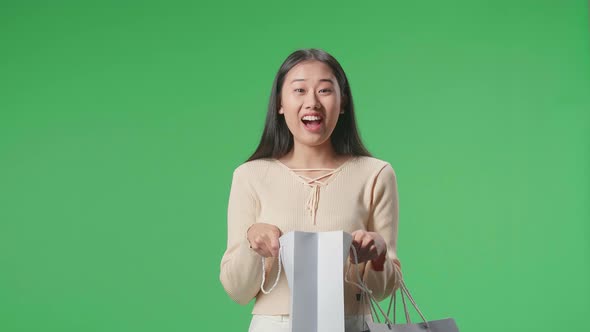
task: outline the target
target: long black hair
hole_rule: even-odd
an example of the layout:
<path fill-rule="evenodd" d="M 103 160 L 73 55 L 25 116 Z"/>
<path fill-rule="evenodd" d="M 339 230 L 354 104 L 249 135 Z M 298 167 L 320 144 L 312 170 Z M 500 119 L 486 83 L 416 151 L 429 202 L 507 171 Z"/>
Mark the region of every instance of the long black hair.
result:
<path fill-rule="evenodd" d="M 330 67 L 338 82 L 342 98 L 341 103 L 344 113 L 340 115 L 335 128 L 330 138 L 334 151 L 339 155 L 372 156 L 361 141 L 354 114 L 354 105 L 348 80 L 339 62 L 328 53 L 320 49 L 309 48 L 296 50 L 286 58 L 275 77 L 272 88 L 263 133 L 257 148 L 247 161 L 265 158 L 279 158 L 287 154 L 293 148 L 293 136 L 287 126 L 284 116 L 278 115 L 282 86 L 286 75 L 294 66 L 303 61 L 314 60 L 322 62 Z"/>

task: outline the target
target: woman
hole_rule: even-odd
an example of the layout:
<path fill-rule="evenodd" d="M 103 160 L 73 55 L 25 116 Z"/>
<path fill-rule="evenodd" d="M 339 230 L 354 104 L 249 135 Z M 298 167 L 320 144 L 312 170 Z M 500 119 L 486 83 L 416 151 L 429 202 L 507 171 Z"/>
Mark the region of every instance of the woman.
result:
<path fill-rule="evenodd" d="M 353 244 L 358 251 L 359 269 L 364 281 L 378 301 L 388 296 L 397 287 L 392 263 L 398 264 L 396 249 L 398 218 L 398 202 L 396 176 L 389 163 L 372 157 L 362 143 L 356 126 L 352 95 L 346 75 L 337 60 L 323 50 L 315 49 L 301 49 L 290 54 L 281 66 L 274 80 L 264 130 L 258 147 L 251 157 L 234 171 L 228 206 L 228 236 L 227 249 L 221 261 L 220 279 L 228 295 L 238 304 L 246 304 L 256 297 L 250 331 L 289 331 L 289 290 L 286 278 L 280 278 L 272 293 L 260 292 L 263 275 L 261 257 L 265 257 L 266 276 L 276 276 L 280 235 L 292 231 L 318 232 L 340 230 L 353 234 Z M 363 319 L 371 319 L 368 305 L 361 301 L 360 291 L 353 284 L 344 283 L 346 331 L 360 331 Z M 349 281 L 354 279 L 354 267 L 349 276 Z"/>

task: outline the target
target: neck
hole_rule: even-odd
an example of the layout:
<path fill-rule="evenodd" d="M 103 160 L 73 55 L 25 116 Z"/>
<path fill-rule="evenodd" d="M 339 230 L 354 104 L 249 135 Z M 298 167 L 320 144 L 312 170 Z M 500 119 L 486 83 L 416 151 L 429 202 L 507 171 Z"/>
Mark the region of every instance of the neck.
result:
<path fill-rule="evenodd" d="M 342 156 L 337 155 L 332 146 L 331 142 L 328 139 L 324 144 L 317 146 L 309 146 L 301 144 L 295 141 L 293 148 L 290 152 L 281 159 L 292 168 L 335 168 L 339 166 L 338 163 Z"/>

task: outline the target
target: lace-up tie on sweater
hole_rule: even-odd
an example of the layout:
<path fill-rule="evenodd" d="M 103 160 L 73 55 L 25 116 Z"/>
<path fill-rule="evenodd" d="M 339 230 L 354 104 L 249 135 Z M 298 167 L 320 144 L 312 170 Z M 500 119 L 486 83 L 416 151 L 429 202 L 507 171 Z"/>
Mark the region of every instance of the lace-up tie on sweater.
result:
<path fill-rule="evenodd" d="M 326 183 L 319 180 L 331 176 L 340 170 L 340 168 L 335 169 L 329 168 L 296 168 L 294 169 L 290 169 L 293 173 L 301 178 L 307 185 L 311 187 L 311 190 L 307 201 L 306 208 L 309 212 L 314 225 L 316 225 L 316 216 L 319 202 L 320 192 L 320 187 L 326 185 Z M 329 172 L 320 176 L 313 178 L 302 175 L 295 173 L 299 171 L 329 171 Z"/>

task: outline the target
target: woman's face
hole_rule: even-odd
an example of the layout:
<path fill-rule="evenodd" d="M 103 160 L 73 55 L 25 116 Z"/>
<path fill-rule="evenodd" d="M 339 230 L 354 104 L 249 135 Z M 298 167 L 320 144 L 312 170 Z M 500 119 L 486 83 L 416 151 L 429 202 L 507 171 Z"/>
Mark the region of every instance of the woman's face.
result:
<path fill-rule="evenodd" d="M 318 146 L 324 144 L 330 144 L 329 138 L 336 126 L 341 109 L 341 98 L 339 85 L 330 67 L 319 61 L 312 60 L 298 63 L 286 75 L 281 92 L 281 105 L 279 113 L 284 115 L 286 123 L 297 144 L 303 144 L 309 146 Z"/>

